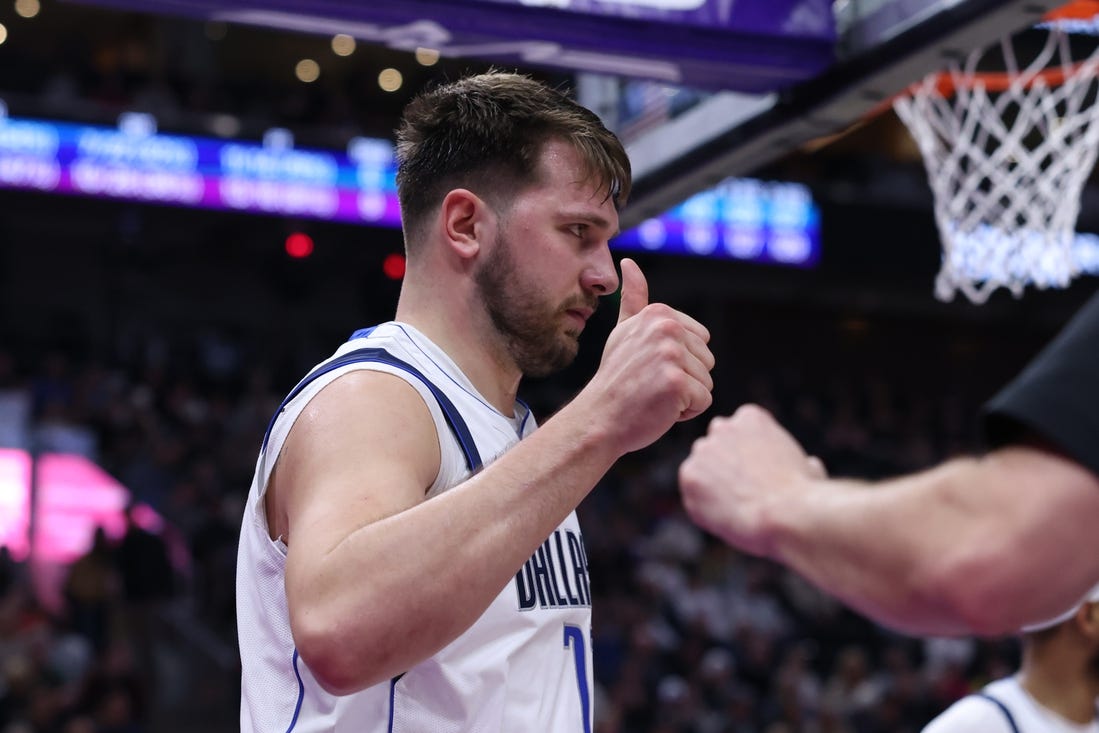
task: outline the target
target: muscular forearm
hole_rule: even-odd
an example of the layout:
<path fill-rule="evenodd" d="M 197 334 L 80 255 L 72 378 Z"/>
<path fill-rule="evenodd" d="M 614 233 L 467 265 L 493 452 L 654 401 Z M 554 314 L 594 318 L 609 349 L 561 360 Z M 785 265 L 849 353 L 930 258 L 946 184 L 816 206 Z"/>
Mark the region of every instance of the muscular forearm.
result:
<path fill-rule="evenodd" d="M 984 459 L 957 459 L 927 472 L 872 486 L 845 481 L 819 481 L 803 502 L 774 512 L 771 554 L 813 582 L 874 619 L 902 631 L 923 634 L 1002 634 L 1068 607 L 1099 574 L 1094 549 L 1081 545 L 1095 535 L 1079 517 L 1098 516 L 1099 495 L 1086 485 L 1095 478 L 1070 462 L 1028 449 L 1008 449 Z"/>
<path fill-rule="evenodd" d="M 950 560 L 948 549 L 965 521 L 961 509 L 940 497 L 949 475 L 964 470 L 961 466 L 953 465 L 935 472 L 874 486 L 853 481 L 821 480 L 805 496 L 805 501 L 774 509 L 770 555 L 857 610 L 888 626 L 914 633 L 951 633 L 963 631 L 960 616 L 943 590 Z"/>
<path fill-rule="evenodd" d="M 435 498 L 353 532 L 324 557 L 302 596 L 313 599 L 293 623 L 299 646 L 306 642 L 311 653 L 303 656 L 333 691 L 348 692 L 388 679 L 445 646 L 471 625 L 524 563 L 582 499 L 618 456 L 599 426 L 582 409 L 566 409 L 473 478 Z"/>

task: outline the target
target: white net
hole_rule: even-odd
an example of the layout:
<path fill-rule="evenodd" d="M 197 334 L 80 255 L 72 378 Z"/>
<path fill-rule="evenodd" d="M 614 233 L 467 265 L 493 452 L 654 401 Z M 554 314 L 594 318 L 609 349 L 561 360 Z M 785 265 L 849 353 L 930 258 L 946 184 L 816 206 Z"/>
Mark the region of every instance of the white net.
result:
<path fill-rule="evenodd" d="M 942 266 L 935 283 L 936 298 L 949 301 L 959 289 L 973 302 L 982 304 L 997 287 L 1006 287 L 1018 298 L 1028 283 L 1040 288 L 1066 286 L 1079 269 L 1073 246 L 1082 189 L 1099 152 L 1099 106 L 1096 99 L 1099 46 L 1082 61 L 1073 61 L 1069 35 L 1051 26 L 1041 48 L 1030 61 L 1019 64 L 1010 38 L 1000 44 L 1003 65 L 1002 84 L 988 84 L 995 76 L 977 71 L 984 52 L 974 52 L 961 65 L 955 64 L 943 75 L 931 74 L 895 101 L 894 108 L 915 139 L 923 156 L 935 200 L 935 215 L 943 246 Z"/>

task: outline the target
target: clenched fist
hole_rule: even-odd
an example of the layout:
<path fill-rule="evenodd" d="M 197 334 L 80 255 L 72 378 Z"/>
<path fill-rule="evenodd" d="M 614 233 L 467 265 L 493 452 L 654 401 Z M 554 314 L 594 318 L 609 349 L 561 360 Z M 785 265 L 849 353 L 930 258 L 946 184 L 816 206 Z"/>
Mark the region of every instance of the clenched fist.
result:
<path fill-rule="evenodd" d="M 824 467 L 817 458 L 808 456 L 794 438 L 764 409 L 755 405 L 744 405 L 733 416 L 715 418 L 710 425 L 707 435 L 697 440 L 679 472 L 680 488 L 685 508 L 693 521 L 733 546 L 752 554 L 768 556 L 772 554 L 770 543 L 775 512 L 781 512 L 785 502 L 812 489 L 812 481 L 825 477 Z"/>

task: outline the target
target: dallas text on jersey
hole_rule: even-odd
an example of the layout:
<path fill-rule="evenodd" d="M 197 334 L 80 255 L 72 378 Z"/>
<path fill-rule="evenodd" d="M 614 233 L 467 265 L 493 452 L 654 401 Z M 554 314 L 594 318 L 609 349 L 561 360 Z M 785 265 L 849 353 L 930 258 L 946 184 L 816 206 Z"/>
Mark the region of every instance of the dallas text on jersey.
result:
<path fill-rule="evenodd" d="M 537 607 L 548 609 L 591 605 L 587 558 L 582 537 L 573 531 L 557 529 L 535 552 L 516 575 L 516 585 L 519 610 L 530 610 Z"/>

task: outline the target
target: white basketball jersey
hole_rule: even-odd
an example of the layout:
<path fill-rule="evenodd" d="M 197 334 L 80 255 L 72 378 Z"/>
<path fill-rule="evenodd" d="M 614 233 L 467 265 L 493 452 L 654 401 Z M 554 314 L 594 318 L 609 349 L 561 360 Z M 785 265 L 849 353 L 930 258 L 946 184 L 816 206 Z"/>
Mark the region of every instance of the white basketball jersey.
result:
<path fill-rule="evenodd" d="M 488 464 L 536 427 L 527 407 L 519 402 L 510 418 L 490 406 L 443 351 L 409 325 L 392 322 L 357 333 L 331 357 L 320 365 L 290 394 L 273 420 L 260 453 L 243 520 L 237 563 L 237 618 L 242 671 L 241 729 L 243 733 L 312 733 L 316 731 L 367 733 L 589 733 L 592 725 L 591 695 L 590 602 L 586 555 L 575 513 L 571 513 L 508 583 L 472 627 L 446 647 L 393 680 L 347 696 L 332 696 L 322 689 L 296 651 L 290 630 L 284 579 L 286 546 L 270 537 L 265 518 L 264 493 L 280 449 L 302 408 L 325 386 L 352 369 L 373 369 L 397 375 L 419 391 L 435 420 L 441 451 L 440 474 L 428 493 L 428 499 L 466 479 L 479 463 Z"/>
<path fill-rule="evenodd" d="M 1099 733 L 1099 720 L 1094 719 L 1087 724 L 1078 724 L 1063 717 L 1045 707 L 1032 698 L 1014 676 L 993 682 L 983 688 L 980 693 L 967 696 L 956 702 L 924 728 L 923 733 Z"/>

